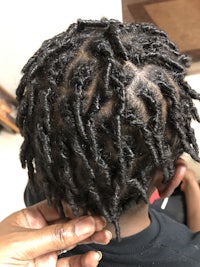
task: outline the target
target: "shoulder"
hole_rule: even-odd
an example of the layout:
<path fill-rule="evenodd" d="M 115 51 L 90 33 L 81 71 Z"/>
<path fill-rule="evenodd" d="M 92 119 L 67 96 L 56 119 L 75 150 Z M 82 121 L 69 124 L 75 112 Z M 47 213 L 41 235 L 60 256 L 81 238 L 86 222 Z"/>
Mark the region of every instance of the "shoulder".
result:
<path fill-rule="evenodd" d="M 155 221 L 156 220 L 159 226 L 159 233 L 154 244 L 159 249 L 163 248 L 164 254 L 179 257 L 179 259 L 188 262 L 192 262 L 195 264 L 192 266 L 196 266 L 195 263 L 200 264 L 200 232 L 195 233 L 190 230 L 186 225 L 179 223 L 168 216 L 164 214 L 153 209 L 150 209 L 150 214 L 151 220 Z"/>
<path fill-rule="evenodd" d="M 192 240 L 195 238 L 200 239 L 200 232 L 195 233 L 190 230 L 186 225 L 178 222 L 167 215 L 152 208 L 149 211 L 150 216 L 151 220 L 154 224 L 155 220 L 160 229 L 160 233 L 162 237 L 173 237 L 174 235 L 180 237 L 182 236 L 183 240 L 184 241 L 192 239 Z"/>

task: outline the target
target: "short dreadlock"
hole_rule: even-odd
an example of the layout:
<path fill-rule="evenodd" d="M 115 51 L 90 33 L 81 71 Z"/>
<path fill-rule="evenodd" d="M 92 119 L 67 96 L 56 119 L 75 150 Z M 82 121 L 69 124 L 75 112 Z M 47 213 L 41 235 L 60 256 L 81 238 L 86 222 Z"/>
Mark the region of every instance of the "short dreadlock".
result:
<path fill-rule="evenodd" d="M 114 223 L 119 237 L 119 231 L 118 220 L 123 211 L 133 202 L 148 201 L 148 190 L 152 175 L 156 169 L 162 170 L 164 183 L 169 181 L 173 177 L 175 160 L 184 152 L 189 153 L 194 160 L 199 161 L 198 150 L 193 130 L 190 125 L 192 119 L 200 121 L 192 100 L 196 99 L 200 100 L 200 96 L 184 80 L 190 60 L 187 56 L 181 54 L 176 46 L 170 41 L 165 33 L 151 24 L 143 23 L 124 24 L 115 20 L 103 19 L 99 21 L 93 20 L 80 20 L 70 26 L 68 30 L 44 42 L 41 47 L 28 62 L 23 69 L 24 74 L 17 89 L 17 97 L 19 104 L 17 122 L 24 139 L 21 149 L 21 160 L 23 168 L 27 166 L 30 181 L 33 187 L 36 183 L 40 185 L 49 201 L 55 200 L 58 206 L 62 207 L 61 201 L 67 201 L 77 216 L 80 208 L 86 213 L 90 212 L 103 216 L 110 222 Z"/>

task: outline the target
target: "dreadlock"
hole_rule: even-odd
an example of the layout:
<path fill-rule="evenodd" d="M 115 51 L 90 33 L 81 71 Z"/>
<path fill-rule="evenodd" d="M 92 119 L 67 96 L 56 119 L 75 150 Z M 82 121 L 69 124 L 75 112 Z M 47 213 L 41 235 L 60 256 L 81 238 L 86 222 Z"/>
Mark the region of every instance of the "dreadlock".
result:
<path fill-rule="evenodd" d="M 148 201 L 148 190 L 152 175 L 155 169 L 161 169 L 163 173 L 163 183 L 167 182 L 173 177 L 175 160 L 184 152 L 189 153 L 194 160 L 199 161 L 198 150 L 193 131 L 190 125 L 192 119 L 200 120 L 192 100 L 200 97 L 185 81 L 186 70 L 190 63 L 190 59 L 186 56 L 181 54 L 176 46 L 170 41 L 165 33 L 151 24 L 143 23 L 124 24 L 115 20 L 103 19 L 99 21 L 91 20 L 80 20 L 76 23 L 71 25 L 68 30 L 43 43 L 41 47 L 33 56 L 23 68 L 23 76 L 17 90 L 17 97 L 19 104 L 17 123 L 24 138 L 21 150 L 21 160 L 23 168 L 27 166 L 30 181 L 34 187 L 36 183 L 41 186 L 50 204 L 53 198 L 62 212 L 62 206 L 61 201 L 67 201 L 71 206 L 75 215 L 79 215 L 80 207 L 85 213 L 90 212 L 103 216 L 110 222 L 114 223 L 119 238 L 119 231 L 118 220 L 123 211 L 133 202 Z"/>

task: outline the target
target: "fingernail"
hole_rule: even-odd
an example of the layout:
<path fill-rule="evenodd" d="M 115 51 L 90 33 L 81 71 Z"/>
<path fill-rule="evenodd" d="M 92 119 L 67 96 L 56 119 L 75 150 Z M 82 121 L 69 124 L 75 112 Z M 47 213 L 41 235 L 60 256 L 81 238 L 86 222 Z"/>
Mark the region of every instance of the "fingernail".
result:
<path fill-rule="evenodd" d="M 110 231 L 106 230 L 106 234 L 108 235 L 110 241 L 112 238 L 112 233 Z"/>
<path fill-rule="evenodd" d="M 95 259 L 96 261 L 100 261 L 102 259 L 102 255 L 101 251 L 96 251 L 95 255 Z"/>
<path fill-rule="evenodd" d="M 95 221 L 96 225 L 95 223 L 97 229 L 101 230 L 103 226 L 103 229 L 105 227 L 107 223 L 105 218 L 100 216 L 96 216 L 94 217 Z"/>
<path fill-rule="evenodd" d="M 93 232 L 95 229 L 95 223 L 93 218 L 91 217 L 87 217 L 78 222 L 75 226 L 75 232 L 77 236 L 79 236 L 87 234 Z"/>

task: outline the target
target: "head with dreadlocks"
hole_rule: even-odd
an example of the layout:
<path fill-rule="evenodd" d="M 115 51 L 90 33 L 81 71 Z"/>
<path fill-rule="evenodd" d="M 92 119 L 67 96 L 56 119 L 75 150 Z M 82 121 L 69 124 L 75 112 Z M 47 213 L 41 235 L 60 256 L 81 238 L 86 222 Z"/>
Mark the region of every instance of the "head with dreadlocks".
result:
<path fill-rule="evenodd" d="M 173 176 L 175 169 L 175 162 L 183 152 L 190 154 L 193 159 L 198 160 L 198 150 L 193 131 L 190 125 L 191 119 L 200 120 L 193 105 L 192 99 L 200 99 L 199 95 L 191 89 L 184 79 L 189 62 L 188 58 L 180 53 L 176 46 L 168 39 L 165 33 L 151 24 L 141 23 L 124 24 L 118 21 L 102 19 L 101 21 L 80 21 L 70 26 L 68 30 L 43 43 L 41 47 L 22 69 L 24 74 L 17 90 L 17 96 L 19 103 L 19 108 L 17 122 L 23 136 L 24 140 L 21 150 L 21 159 L 23 167 L 27 166 L 30 180 L 33 186 L 37 182 L 45 192 L 46 197 L 50 202 L 53 197 L 59 206 L 63 200 L 70 204 L 76 215 L 80 208 L 84 211 L 102 215 L 117 227 L 120 215 L 133 203 L 147 202 L 150 182 L 157 169 L 163 172 L 163 183 L 168 183 Z"/>

